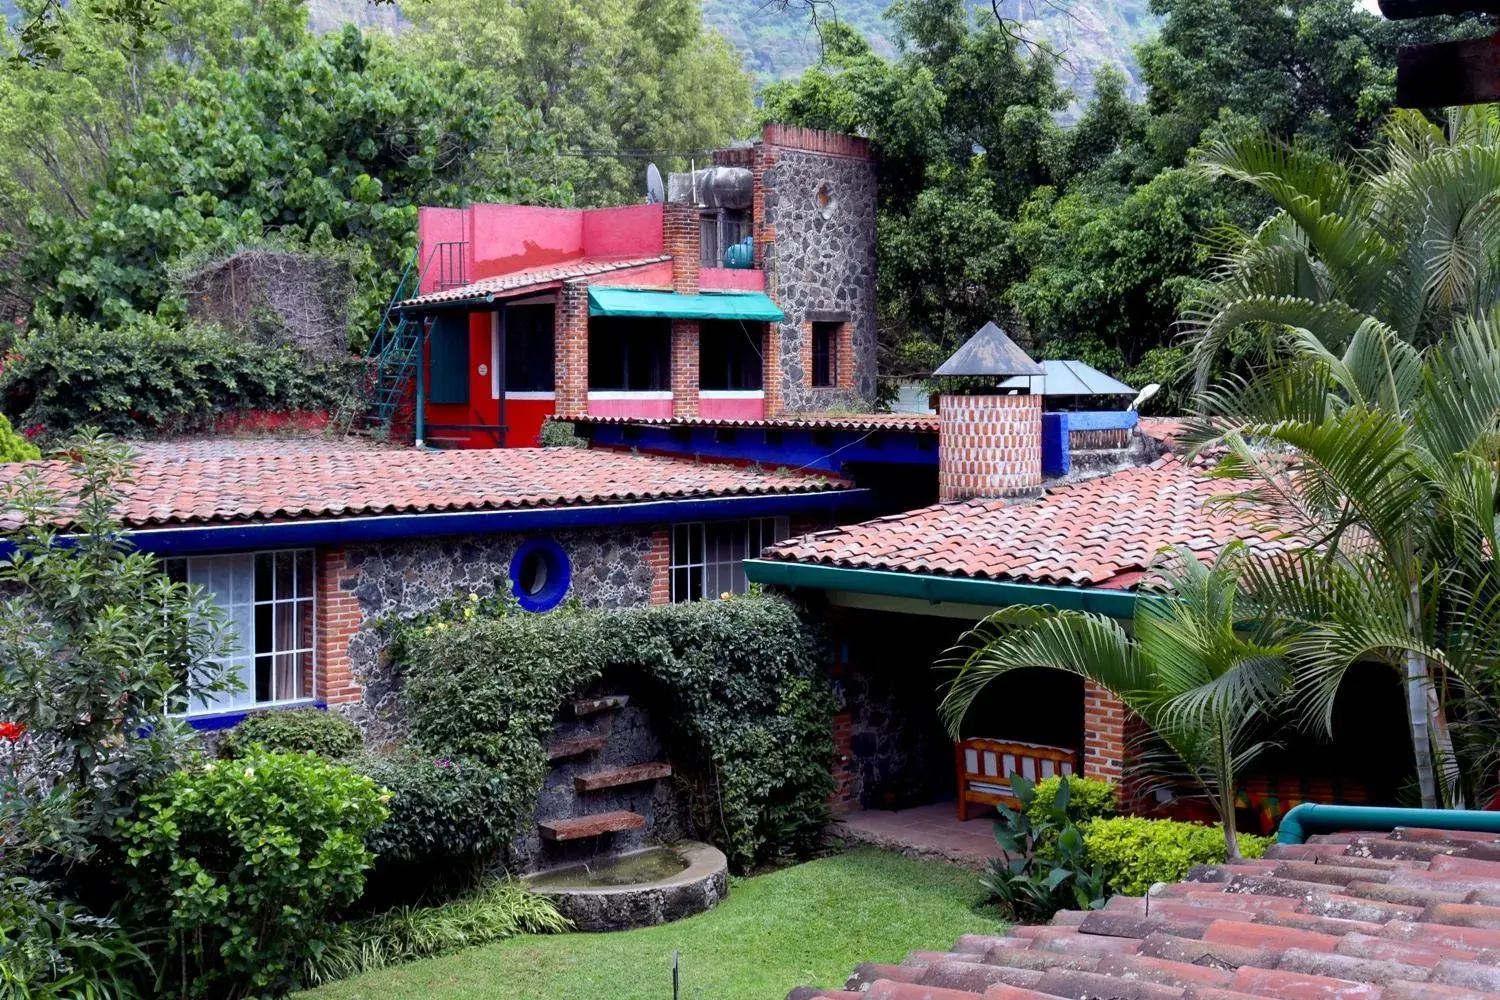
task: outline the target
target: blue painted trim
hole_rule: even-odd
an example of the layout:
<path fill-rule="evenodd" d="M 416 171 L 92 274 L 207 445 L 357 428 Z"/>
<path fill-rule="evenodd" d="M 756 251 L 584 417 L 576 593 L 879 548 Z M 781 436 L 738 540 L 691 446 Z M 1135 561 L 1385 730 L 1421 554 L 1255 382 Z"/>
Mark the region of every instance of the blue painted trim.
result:
<path fill-rule="evenodd" d="M 1066 415 L 1070 431 L 1128 430 L 1138 426 L 1138 412 L 1131 410 L 1125 411 L 1068 411 Z"/>
<path fill-rule="evenodd" d="M 1043 413 L 1041 446 L 1042 454 L 1041 462 L 1043 474 L 1052 477 L 1063 477 L 1069 474 L 1071 466 L 1070 431 L 1071 423 L 1070 414 L 1065 412 Z"/>
<path fill-rule="evenodd" d="M 172 527 L 127 533 L 127 537 L 140 550 L 166 556 L 211 552 L 375 542 L 464 535 L 519 532 L 799 514 L 839 514 L 863 511 L 870 504 L 870 490 L 845 489 L 819 492 L 720 497 L 488 511 L 444 512 L 314 519 L 301 521 Z M 8 554 L 14 546 L 0 542 L 0 558 Z"/>
<path fill-rule="evenodd" d="M 558 605 L 567 594 L 571 581 L 571 563 L 564 549 L 553 538 L 535 537 L 524 540 L 512 556 L 509 568 L 512 592 L 523 609 L 534 612 L 544 612 Z M 540 553 L 547 564 L 547 579 L 542 591 L 534 596 L 523 592 L 521 581 L 521 571 L 524 561 L 534 553 Z"/>
<path fill-rule="evenodd" d="M 303 700 L 270 706 L 255 706 L 228 711 L 187 716 L 186 720 L 189 726 L 196 731 L 209 732 L 230 729 L 237 725 L 250 715 L 285 710 L 308 708 L 326 710 L 326 703 L 313 700 Z"/>
<path fill-rule="evenodd" d="M 578 423 L 578 430 L 599 446 L 635 449 L 655 453 L 754 463 L 767 468 L 784 468 L 839 473 L 848 465 L 864 463 L 935 467 L 938 461 L 937 433 L 899 430 L 863 431 L 762 427 L 735 428 L 602 424 Z"/>

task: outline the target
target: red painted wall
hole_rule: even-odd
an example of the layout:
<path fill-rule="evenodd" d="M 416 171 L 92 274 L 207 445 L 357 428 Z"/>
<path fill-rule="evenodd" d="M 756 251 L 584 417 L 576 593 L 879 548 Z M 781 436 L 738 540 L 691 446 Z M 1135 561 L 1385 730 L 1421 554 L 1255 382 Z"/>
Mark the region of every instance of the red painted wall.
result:
<path fill-rule="evenodd" d="M 673 414 L 673 402 L 671 398 L 650 398 L 645 394 L 612 393 L 616 398 L 598 399 L 591 393 L 588 403 L 588 412 L 590 416 L 604 417 L 663 418 L 671 418 Z"/>
<path fill-rule="evenodd" d="M 655 204 L 584 210 L 582 222 L 583 250 L 585 255 L 596 257 L 647 257 L 663 254 L 662 204 Z"/>
<path fill-rule="evenodd" d="M 469 315 L 469 356 L 468 360 L 469 400 L 468 405 L 427 403 L 425 419 L 428 426 L 426 437 L 427 443 L 447 447 L 484 448 L 495 447 L 501 443 L 497 432 L 477 430 L 440 430 L 431 426 L 445 424 L 475 425 L 482 424 L 493 425 L 498 423 L 498 402 L 492 398 L 492 381 L 490 373 L 492 361 L 491 314 L 487 312 L 474 312 Z"/>
<path fill-rule="evenodd" d="M 542 399 L 525 398 L 520 400 L 509 395 L 505 402 L 505 422 L 508 428 L 506 439 L 508 447 L 539 447 L 541 429 L 545 420 L 555 412 L 555 402 L 552 398 Z"/>
<path fill-rule="evenodd" d="M 727 398 L 715 396 L 711 391 L 700 392 L 699 407 L 699 415 L 706 419 L 743 420 L 761 420 L 764 416 L 765 405 L 763 392 L 754 398 Z"/>
<path fill-rule="evenodd" d="M 671 262 L 667 261 L 613 272 L 608 272 L 590 277 L 589 284 L 593 285 L 670 290 L 672 286 L 672 277 Z"/>
<path fill-rule="evenodd" d="M 719 267 L 715 268 L 701 269 L 699 273 L 699 285 L 701 290 L 765 291 L 765 272 L 757 269 L 735 269 Z"/>

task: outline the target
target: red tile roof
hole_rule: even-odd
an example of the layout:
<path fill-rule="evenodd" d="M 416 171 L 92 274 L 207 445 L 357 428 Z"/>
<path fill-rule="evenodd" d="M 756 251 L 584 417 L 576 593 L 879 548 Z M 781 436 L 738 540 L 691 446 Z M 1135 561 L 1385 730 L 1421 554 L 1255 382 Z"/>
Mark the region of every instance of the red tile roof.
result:
<path fill-rule="evenodd" d="M 663 417 L 651 418 L 608 416 L 586 416 L 569 419 L 578 424 L 706 427 L 864 431 L 890 430 L 920 433 L 938 433 L 939 427 L 937 415 L 896 413 L 846 414 L 822 413 L 803 413 L 774 418 L 745 419 L 694 417 Z"/>
<path fill-rule="evenodd" d="M 403 301 L 399 306 L 404 307 L 438 304 L 504 293 L 509 296 L 557 285 L 566 280 L 640 267 L 671 260 L 669 254 L 642 258 L 578 258 L 569 261 L 527 268 L 484 279 L 462 286 L 432 292 Z"/>
<path fill-rule="evenodd" d="M 1181 544 L 1199 552 L 1217 549 L 1235 539 L 1244 539 L 1261 552 L 1291 546 L 1242 516 L 1204 509 L 1209 499 L 1233 491 L 1233 483 L 1207 478 L 1201 468 L 1169 455 L 1145 466 L 1054 489 L 1036 501 L 987 499 L 941 504 L 789 540 L 765 551 L 764 558 L 847 567 L 1117 589 L 1135 587 L 1162 547 Z"/>
<path fill-rule="evenodd" d="M 842 990 L 798 987 L 787 1000 L 1049 1000 L 1092 997 L 1125 1000 L 1335 1000 L 1498 1000 L 1500 987 L 1500 841 L 1492 835 L 1400 827 L 1389 834 L 1342 834 L 1312 837 L 1306 845 L 1272 845 L 1264 859 L 1240 865 L 1199 866 L 1183 882 L 1161 886 L 1150 898 L 1115 896 L 1101 911 L 1061 911 L 1049 926 L 1015 927 L 1003 936 L 965 935 L 947 952 L 913 952 L 899 965 L 868 963 L 858 966 Z"/>
<path fill-rule="evenodd" d="M 729 466 L 577 448 L 444 451 L 361 448 L 326 442 L 217 442 L 200 449 L 154 445 L 141 449 L 133 486 L 119 514 L 127 525 L 141 527 L 171 524 L 609 504 L 647 500 L 813 492 L 844 488 L 844 482 L 813 475 L 788 475 Z M 63 462 L 49 461 L 0 466 L 0 485 L 29 467 L 41 468 L 50 483 L 66 489 L 68 476 Z M 0 515 L 0 528 L 14 526 Z"/>

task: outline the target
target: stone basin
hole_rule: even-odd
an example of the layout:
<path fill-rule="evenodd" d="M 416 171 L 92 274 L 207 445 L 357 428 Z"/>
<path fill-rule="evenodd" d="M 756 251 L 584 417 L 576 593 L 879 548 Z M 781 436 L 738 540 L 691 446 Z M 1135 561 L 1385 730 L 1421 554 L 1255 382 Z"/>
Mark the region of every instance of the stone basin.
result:
<path fill-rule="evenodd" d="M 708 910 L 727 894 L 727 861 L 722 852 L 707 843 L 685 842 L 668 847 L 657 847 L 601 858 L 596 861 L 538 872 L 523 879 L 528 888 L 551 899 L 559 911 L 581 931 L 608 931 L 666 923 Z"/>

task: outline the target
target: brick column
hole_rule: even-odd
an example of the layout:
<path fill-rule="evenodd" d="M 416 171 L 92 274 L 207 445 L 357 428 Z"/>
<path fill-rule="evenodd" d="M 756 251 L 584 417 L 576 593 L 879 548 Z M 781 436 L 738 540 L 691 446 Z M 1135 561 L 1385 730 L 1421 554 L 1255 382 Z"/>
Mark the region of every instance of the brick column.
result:
<path fill-rule="evenodd" d="M 588 395 L 588 292 L 586 283 L 575 282 L 562 285 L 558 292 L 555 310 L 555 413 L 560 419 L 586 415 Z"/>
<path fill-rule="evenodd" d="M 978 497 L 999 497 L 1028 492 L 1042 484 L 1042 396 L 1032 395 L 941 395 L 939 403 L 939 501 L 947 502 Z"/>
<path fill-rule="evenodd" d="M 1090 682 L 1084 682 L 1084 738 L 1083 771 L 1084 777 L 1112 782 L 1118 785 L 1123 775 L 1125 716 L 1125 705 L 1111 693 Z"/>
<path fill-rule="evenodd" d="M 838 389 L 853 393 L 856 388 L 856 369 L 853 345 L 854 325 L 851 321 L 842 322 L 837 334 L 835 349 L 836 361 L 835 384 Z"/>
<path fill-rule="evenodd" d="M 341 549 L 318 549 L 315 600 L 317 631 L 315 653 L 316 698 L 327 705 L 355 703 L 362 699 L 362 689 L 353 676 L 349 650 L 352 639 L 359 630 L 363 619 L 363 612 L 353 592 L 355 575 L 348 570 L 345 552 Z"/>
<path fill-rule="evenodd" d="M 699 276 L 701 261 L 701 237 L 699 226 L 698 212 L 695 206 L 680 202 L 669 202 L 664 204 L 663 221 L 663 239 L 665 251 L 672 256 L 672 272 L 673 290 L 681 294 L 697 294 L 699 290 Z"/>
<path fill-rule="evenodd" d="M 652 574 L 651 581 L 650 601 L 653 605 L 671 603 L 670 555 L 671 531 L 669 526 L 655 530 L 652 535 L 651 548 L 646 560 Z"/>
<path fill-rule="evenodd" d="M 762 387 L 764 395 L 764 417 L 770 419 L 782 416 L 784 411 L 783 384 L 780 362 L 781 340 L 781 328 L 778 322 L 766 323 L 766 330 L 763 340 L 763 356 Z"/>
<path fill-rule="evenodd" d="M 698 320 L 689 319 L 673 319 L 671 326 L 671 370 L 670 375 L 673 399 L 673 416 L 678 417 L 697 417 L 700 411 L 700 341 Z"/>
<path fill-rule="evenodd" d="M 858 811 L 860 807 L 855 787 L 855 777 L 852 750 L 852 713 L 845 711 L 835 715 L 833 722 L 835 753 L 832 769 L 832 775 L 835 781 L 835 789 L 829 801 L 832 811 L 837 814 Z"/>

